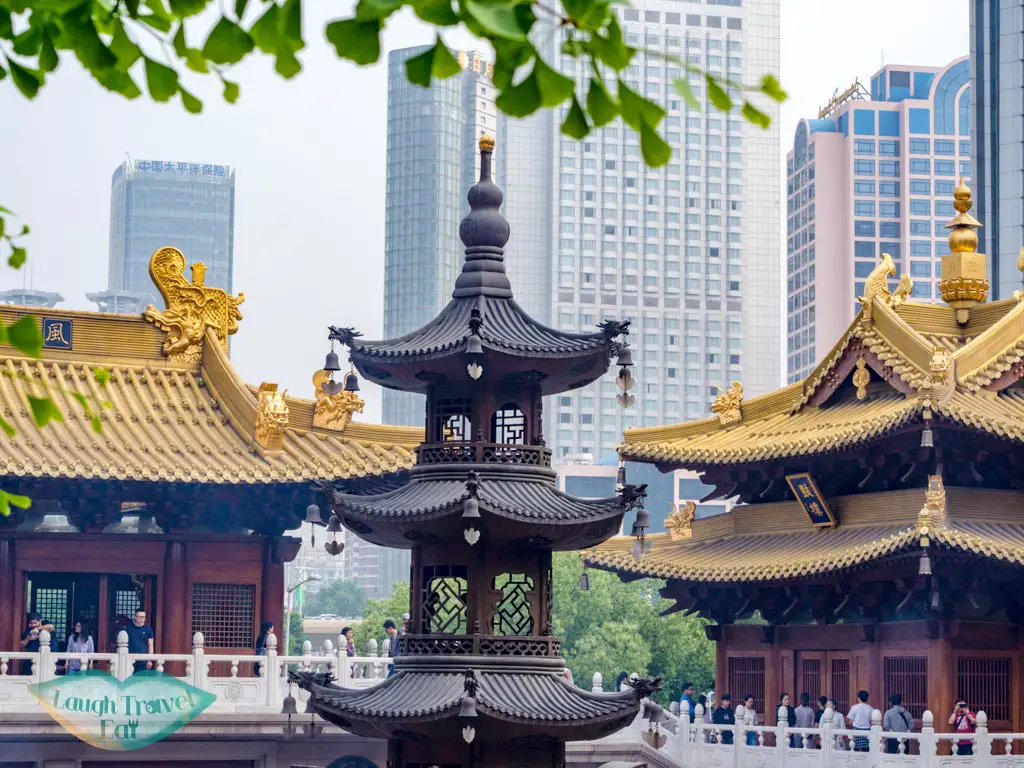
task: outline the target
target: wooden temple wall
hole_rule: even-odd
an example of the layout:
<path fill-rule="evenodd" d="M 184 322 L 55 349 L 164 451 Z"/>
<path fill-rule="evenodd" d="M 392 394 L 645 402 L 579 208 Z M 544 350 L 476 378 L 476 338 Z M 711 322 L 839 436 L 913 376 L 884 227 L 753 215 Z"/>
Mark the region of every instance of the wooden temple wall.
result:
<path fill-rule="evenodd" d="M 221 537 L 145 537 L 120 534 L 15 534 L 0 541 L 0 649 L 15 649 L 26 623 L 29 575 L 98 575 L 99 590 L 98 613 L 93 631 L 106 646 L 116 641 L 106 629 L 110 625 L 108 585 L 115 577 L 133 576 L 144 584 L 147 621 L 156 634 L 156 651 L 164 653 L 191 653 L 193 632 L 202 629 L 208 653 L 229 653 L 251 648 L 262 621 L 273 621 L 277 636 L 283 635 L 284 563 L 293 556 L 299 542 L 255 536 Z"/>
<path fill-rule="evenodd" d="M 908 621 L 875 625 L 870 642 L 862 625 L 782 626 L 771 629 L 756 625 L 732 625 L 724 627 L 716 651 L 716 693 L 730 692 L 735 703 L 753 692 L 760 721 L 774 726 L 780 693 L 787 691 L 796 707 L 800 693 L 831 697 L 844 715 L 856 701 L 857 690 L 868 690 L 870 706 L 885 711 L 890 694 L 900 693 L 905 707 L 919 720 L 926 709 L 933 711 L 937 724 L 944 724 L 957 698 L 965 698 L 973 709 L 986 711 L 992 731 L 1021 731 L 1024 727 L 1019 693 L 1024 687 L 1024 671 L 1020 662 L 1024 647 L 1019 626 L 1005 623 L 954 621 L 941 626 L 925 621 Z"/>

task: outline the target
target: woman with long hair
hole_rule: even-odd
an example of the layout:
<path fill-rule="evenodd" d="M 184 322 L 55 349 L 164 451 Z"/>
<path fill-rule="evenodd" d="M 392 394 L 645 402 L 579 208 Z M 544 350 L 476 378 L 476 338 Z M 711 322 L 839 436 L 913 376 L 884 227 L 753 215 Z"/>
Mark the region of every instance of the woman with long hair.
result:
<path fill-rule="evenodd" d="M 67 653 L 95 653 L 95 647 L 94 641 L 87 625 L 81 621 L 76 621 L 74 625 L 74 632 L 68 637 L 67 644 Z M 67 663 L 67 670 L 69 674 L 81 672 L 82 668 L 82 660 L 78 659 L 69 659 Z M 90 661 L 85 661 L 85 669 L 89 669 Z"/>
<path fill-rule="evenodd" d="M 255 655 L 261 656 L 265 654 L 266 641 L 268 634 L 273 633 L 273 622 L 265 621 L 261 623 L 260 632 L 255 642 Z M 254 672 L 255 676 L 260 677 L 261 664 L 257 661 L 254 665 Z"/>
<path fill-rule="evenodd" d="M 620 692 L 624 690 L 624 684 L 628 677 L 628 672 L 623 671 L 619 673 L 616 679 L 615 686 L 615 692 Z"/>

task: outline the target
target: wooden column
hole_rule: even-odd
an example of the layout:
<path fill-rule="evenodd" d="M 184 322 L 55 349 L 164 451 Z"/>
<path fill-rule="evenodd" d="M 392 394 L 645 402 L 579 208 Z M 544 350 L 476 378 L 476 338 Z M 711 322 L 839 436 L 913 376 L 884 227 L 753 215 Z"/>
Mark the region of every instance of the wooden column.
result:
<path fill-rule="evenodd" d="M 17 589 L 14 570 L 15 564 L 15 548 L 14 539 L 0 539 L 0 594 L 12 605 L 16 602 L 13 598 Z M 9 610 L 0 614 L 0 650 L 15 650 L 16 638 L 20 638 L 20 629 L 15 623 L 16 617 L 13 610 Z"/>
<path fill-rule="evenodd" d="M 938 637 L 932 638 L 928 656 L 928 705 L 934 716 L 936 731 L 949 732 L 948 719 L 953 709 L 953 705 L 960 692 L 956 691 L 956 682 L 954 671 L 952 640 L 941 630 Z"/>
<path fill-rule="evenodd" d="M 268 621 L 274 623 L 275 633 L 279 638 L 283 638 L 285 617 L 284 612 L 285 576 L 284 563 L 278 556 L 277 549 L 278 540 L 274 538 L 266 538 L 263 549 L 261 618 L 257 621 Z M 258 632 L 259 625 L 253 629 Z"/>
<path fill-rule="evenodd" d="M 188 614 L 188 574 L 186 544 L 182 541 L 168 541 L 166 545 L 164 568 L 158 593 L 161 597 L 160 609 L 161 613 L 160 629 L 156 638 L 156 648 L 162 652 L 178 654 L 190 653 L 192 647 L 191 638 L 191 623 Z"/>
<path fill-rule="evenodd" d="M 729 626 L 720 626 L 718 638 L 716 642 L 715 676 L 714 689 L 717 694 L 727 692 L 731 694 L 734 705 L 743 703 L 742 696 L 746 693 L 742 691 L 733 691 L 729 689 L 728 668 L 728 648 Z"/>

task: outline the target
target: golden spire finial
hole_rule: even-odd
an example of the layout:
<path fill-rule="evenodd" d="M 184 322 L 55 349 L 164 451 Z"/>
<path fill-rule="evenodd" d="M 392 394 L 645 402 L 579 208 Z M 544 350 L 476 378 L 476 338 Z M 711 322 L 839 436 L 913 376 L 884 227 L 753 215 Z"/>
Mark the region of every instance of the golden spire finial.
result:
<path fill-rule="evenodd" d="M 485 134 L 479 138 L 479 149 L 482 151 L 493 151 L 495 146 L 495 141 L 493 136 Z"/>
<path fill-rule="evenodd" d="M 976 252 L 979 240 L 976 229 L 982 226 L 969 212 L 972 206 L 971 191 L 962 177 L 954 190 L 954 207 L 958 212 L 946 226 L 950 231 L 948 238 L 950 254 L 943 257 L 941 278 L 939 288 L 942 299 L 957 310 L 956 319 L 962 325 L 968 322 L 970 308 L 978 303 L 984 302 L 987 298 L 989 287 L 985 256 Z"/>

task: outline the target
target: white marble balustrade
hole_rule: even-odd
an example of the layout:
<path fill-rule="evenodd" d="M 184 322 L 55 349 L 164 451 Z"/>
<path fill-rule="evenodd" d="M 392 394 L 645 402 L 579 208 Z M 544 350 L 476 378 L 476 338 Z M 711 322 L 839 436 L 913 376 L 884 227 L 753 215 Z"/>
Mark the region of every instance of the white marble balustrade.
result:
<path fill-rule="evenodd" d="M 116 653 L 58 653 L 50 650 L 50 634 L 45 630 L 40 633 L 40 652 L 0 652 L 0 714 L 43 711 L 27 690 L 30 684 L 47 682 L 58 677 L 58 664 L 74 659 L 79 660 L 82 668 L 91 667 L 108 671 L 120 681 L 132 676 L 136 662 L 150 662 L 158 672 L 167 670 L 179 679 L 218 697 L 208 711 L 215 712 L 278 714 L 289 689 L 287 674 L 289 668 L 331 673 L 338 685 L 349 688 L 365 688 L 376 684 L 387 678 L 392 660 L 379 654 L 376 640 L 370 640 L 364 654 L 352 657 L 346 655 L 343 637 L 337 648 L 328 640 L 315 653 L 310 642 L 305 640 L 302 655 L 291 656 L 278 654 L 276 635 L 268 634 L 264 653 L 206 654 L 202 632 L 193 636 L 193 651 L 188 654 L 133 654 L 128 652 L 128 638 L 124 631 L 118 633 Z M 294 685 L 291 692 L 302 706 L 307 696 Z M 255 664 L 260 664 L 259 675 L 255 673 Z"/>

